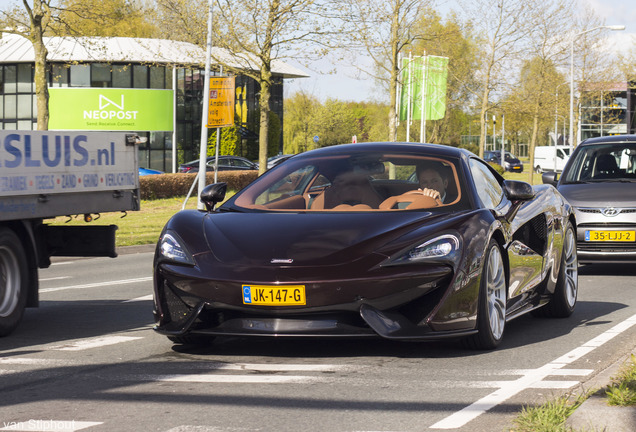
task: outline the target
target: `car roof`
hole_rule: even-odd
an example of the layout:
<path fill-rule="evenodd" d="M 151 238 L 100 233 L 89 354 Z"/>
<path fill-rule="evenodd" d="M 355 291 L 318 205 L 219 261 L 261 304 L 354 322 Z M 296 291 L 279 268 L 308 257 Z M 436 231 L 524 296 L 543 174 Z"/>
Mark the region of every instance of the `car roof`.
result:
<path fill-rule="evenodd" d="M 474 154 L 465 149 L 438 144 L 417 143 L 403 142 L 369 142 L 365 143 L 343 144 L 325 147 L 305 152 L 295 156 L 301 158 L 308 157 L 334 155 L 362 152 L 370 152 L 374 151 L 381 152 L 388 152 L 411 153 L 426 152 L 427 154 L 458 158 L 465 157 L 474 156 Z"/>
<path fill-rule="evenodd" d="M 636 134 L 631 134 L 627 135 L 619 135 L 590 138 L 583 141 L 578 145 L 602 144 L 605 143 L 611 144 L 613 143 L 628 142 L 636 142 Z"/>

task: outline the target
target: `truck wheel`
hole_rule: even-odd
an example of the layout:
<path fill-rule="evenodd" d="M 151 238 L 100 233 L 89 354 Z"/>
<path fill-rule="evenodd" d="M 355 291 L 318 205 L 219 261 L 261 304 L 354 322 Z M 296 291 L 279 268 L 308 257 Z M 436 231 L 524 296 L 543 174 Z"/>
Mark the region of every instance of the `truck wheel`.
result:
<path fill-rule="evenodd" d="M 543 170 L 541 166 L 537 165 L 535 168 L 535 172 L 539 174 L 542 174 L 543 172 Z"/>
<path fill-rule="evenodd" d="M 6 336 L 16 328 L 22 317 L 27 299 L 28 274 L 26 262 L 26 255 L 19 239 L 13 231 L 7 228 L 0 228 L 0 336 Z"/>

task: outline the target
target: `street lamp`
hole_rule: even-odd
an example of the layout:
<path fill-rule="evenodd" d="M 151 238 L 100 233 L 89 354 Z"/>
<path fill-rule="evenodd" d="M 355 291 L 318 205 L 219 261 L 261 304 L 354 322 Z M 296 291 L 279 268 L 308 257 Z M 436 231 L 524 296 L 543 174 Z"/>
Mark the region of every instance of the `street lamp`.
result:
<path fill-rule="evenodd" d="M 625 29 L 625 25 L 610 25 L 608 26 L 599 26 L 591 29 L 585 30 L 574 35 L 571 41 L 571 48 L 570 81 L 570 120 L 569 141 L 569 145 L 574 145 L 574 121 L 573 117 L 574 105 L 574 43 L 577 38 L 581 35 L 595 30 L 602 29 L 608 29 L 614 31 L 619 31 Z"/>
<path fill-rule="evenodd" d="M 570 83 L 565 82 L 560 84 L 559 83 L 556 87 L 555 92 L 555 120 L 554 133 L 554 137 L 555 147 L 558 143 L 558 136 L 557 125 L 558 119 L 557 121 L 558 111 L 558 105 L 559 87 L 564 86 L 562 85 L 567 85 Z M 565 136 L 563 133 L 562 139 L 565 140 Z"/>

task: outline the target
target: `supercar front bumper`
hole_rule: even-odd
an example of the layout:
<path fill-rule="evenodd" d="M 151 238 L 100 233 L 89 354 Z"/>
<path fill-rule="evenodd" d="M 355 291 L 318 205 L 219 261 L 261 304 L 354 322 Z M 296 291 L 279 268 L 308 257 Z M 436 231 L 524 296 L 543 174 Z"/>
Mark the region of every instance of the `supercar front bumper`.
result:
<path fill-rule="evenodd" d="M 407 340 L 428 340 L 465 336 L 477 332 L 473 320 L 462 320 L 461 324 L 441 331 L 430 324 L 429 319 L 445 296 L 452 273 L 449 267 L 441 267 L 424 278 L 410 278 L 400 283 L 400 277 L 390 281 L 392 286 L 405 285 L 409 288 L 388 292 L 382 296 L 371 298 L 357 297 L 348 302 L 329 304 L 326 299 L 319 304 L 309 304 L 303 307 L 256 307 L 218 301 L 210 296 L 193 295 L 190 284 L 167 272 L 158 272 L 155 278 L 155 329 L 158 333 L 170 336 L 197 335 L 223 336 L 306 337 L 330 337 L 345 338 L 378 337 Z M 334 282 L 321 284 L 320 289 L 312 285 L 312 290 L 328 291 L 333 288 Z M 359 286 L 371 285 L 379 281 L 355 281 Z M 218 292 L 218 282 L 209 282 L 210 287 L 215 286 Z M 191 281 L 200 287 L 201 281 Z M 339 281 L 339 286 L 346 285 Z"/>

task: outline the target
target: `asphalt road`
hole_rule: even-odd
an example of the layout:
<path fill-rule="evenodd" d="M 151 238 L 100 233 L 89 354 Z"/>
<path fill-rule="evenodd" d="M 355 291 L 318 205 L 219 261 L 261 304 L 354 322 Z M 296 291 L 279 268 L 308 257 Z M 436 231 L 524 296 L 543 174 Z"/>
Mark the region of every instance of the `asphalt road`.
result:
<path fill-rule="evenodd" d="M 422 431 L 426 430 L 501 431 L 513 428 L 512 421 L 523 405 L 589 386 L 595 376 L 636 346 L 636 268 L 632 266 L 593 266 L 581 268 L 579 302 L 572 318 L 562 320 L 522 317 L 508 324 L 503 345 L 493 352 L 470 352 L 454 341 L 430 343 L 399 343 L 381 340 L 332 341 L 318 340 L 224 339 L 205 349 L 190 349 L 174 344 L 152 331 L 151 298 L 151 252 L 123 254 L 115 259 L 103 258 L 60 260 L 40 273 L 41 307 L 28 310 L 17 332 L 0 340 L 0 430 L 175 431 Z"/>

